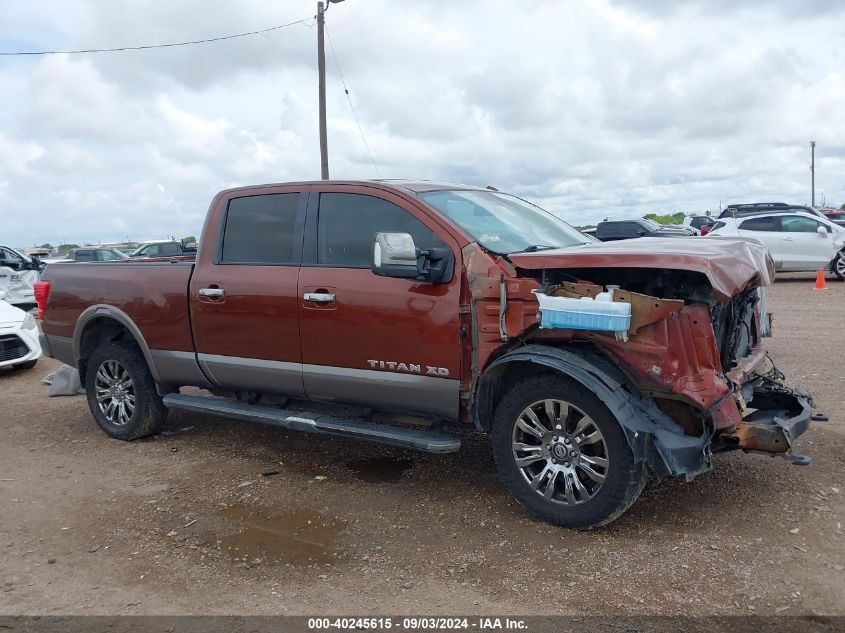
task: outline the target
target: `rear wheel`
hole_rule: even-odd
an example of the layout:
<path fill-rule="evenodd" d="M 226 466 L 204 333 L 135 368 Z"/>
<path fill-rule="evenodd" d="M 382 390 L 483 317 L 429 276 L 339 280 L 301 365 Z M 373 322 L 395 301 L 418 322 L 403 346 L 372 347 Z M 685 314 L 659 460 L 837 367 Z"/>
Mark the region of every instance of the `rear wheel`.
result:
<path fill-rule="evenodd" d="M 137 345 L 122 341 L 101 344 L 88 359 L 85 380 L 86 393 L 89 407 L 100 428 L 113 438 L 128 441 L 153 434 L 165 422 L 167 410 L 163 405 L 145 360 Z"/>
<path fill-rule="evenodd" d="M 845 254 L 839 253 L 834 259 L 831 265 L 831 268 L 835 275 L 841 280 L 845 280 Z"/>
<path fill-rule="evenodd" d="M 515 498 L 531 513 L 541 519 L 562 527 L 592 529 L 607 524 L 622 514 L 638 497 L 645 483 L 646 471 L 644 463 L 636 461 L 621 427 L 613 415 L 595 395 L 581 384 L 565 376 L 548 374 L 528 378 L 517 384 L 503 399 L 496 412 L 492 436 L 495 457 L 500 475 Z"/>

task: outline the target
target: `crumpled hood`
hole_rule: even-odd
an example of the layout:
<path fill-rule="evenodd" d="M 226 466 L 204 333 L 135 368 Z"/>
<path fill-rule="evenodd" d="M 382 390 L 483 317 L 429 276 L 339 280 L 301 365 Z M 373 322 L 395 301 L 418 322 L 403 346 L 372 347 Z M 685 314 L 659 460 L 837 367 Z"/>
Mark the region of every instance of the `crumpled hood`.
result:
<path fill-rule="evenodd" d="M 715 236 L 678 238 L 646 238 L 592 243 L 580 246 L 511 254 L 507 256 L 517 267 L 529 270 L 572 268 L 650 268 L 687 270 L 705 274 L 709 280 L 717 299 L 727 302 L 754 281 L 755 286 L 770 285 L 774 278 L 774 264 L 765 246 L 756 239 Z"/>

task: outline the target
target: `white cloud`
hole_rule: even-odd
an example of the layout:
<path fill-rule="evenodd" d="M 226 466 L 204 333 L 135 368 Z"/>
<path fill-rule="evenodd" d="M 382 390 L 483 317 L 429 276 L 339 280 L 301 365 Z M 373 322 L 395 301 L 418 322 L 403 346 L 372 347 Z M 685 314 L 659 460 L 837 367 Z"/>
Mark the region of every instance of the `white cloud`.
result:
<path fill-rule="evenodd" d="M 836 205 L 845 201 L 845 81 L 844 6 L 837 2 L 664 2 L 592 0 L 567 3 L 517 3 L 505 0 L 388 2 L 351 0 L 331 7 L 326 20 L 370 148 L 384 177 L 416 177 L 489 184 L 524 195 L 580 225 L 608 215 L 623 217 L 653 211 L 715 209 L 719 203 L 759 200 L 809 201 L 808 140 L 817 140 L 817 190 Z M 267 35 L 192 47 L 96 55 L 6 59 L 0 87 L 9 104 L 0 113 L 0 200 L 12 213 L 0 241 L 21 245 L 70 238 L 78 241 L 197 233 L 213 192 L 232 185 L 319 177 L 314 29 L 299 24 Z M 14 6 L 0 31 L 0 48 L 64 48 L 145 44 L 208 37 L 280 24 L 311 15 L 313 4 L 184 0 L 177 3 L 130 0 L 107 12 L 99 0 Z M 367 179 L 377 175 L 355 125 L 329 48 L 329 141 L 332 176 Z"/>

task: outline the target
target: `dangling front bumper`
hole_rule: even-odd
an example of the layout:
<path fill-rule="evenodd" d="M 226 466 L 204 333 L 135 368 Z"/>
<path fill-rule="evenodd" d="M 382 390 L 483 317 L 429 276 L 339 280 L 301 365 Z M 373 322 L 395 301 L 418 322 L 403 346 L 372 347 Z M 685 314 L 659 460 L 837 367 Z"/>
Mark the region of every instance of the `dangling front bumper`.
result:
<path fill-rule="evenodd" d="M 741 449 L 748 452 L 757 452 L 781 455 L 798 465 L 810 464 L 811 458 L 793 452 L 792 448 L 794 441 L 808 429 L 813 415 L 813 400 L 809 393 L 800 387 L 789 389 L 781 387 L 776 388 L 762 387 L 754 389 L 752 398 L 747 403 L 747 408 L 754 410 L 745 416 L 734 428 L 725 430 L 718 436 L 719 446 L 715 450 Z"/>

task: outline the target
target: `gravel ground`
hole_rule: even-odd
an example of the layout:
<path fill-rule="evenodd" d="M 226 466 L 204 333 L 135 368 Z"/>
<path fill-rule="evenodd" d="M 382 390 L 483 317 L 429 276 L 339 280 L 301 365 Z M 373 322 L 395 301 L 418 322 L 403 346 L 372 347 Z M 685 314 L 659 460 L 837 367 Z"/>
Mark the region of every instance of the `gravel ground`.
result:
<path fill-rule="evenodd" d="M 811 466 L 796 467 L 781 459 L 739 454 L 720 455 L 715 471 L 691 483 L 671 480 L 648 490 L 623 518 L 602 531 L 583 533 L 558 529 L 529 518 L 497 482 L 490 450 L 484 438 L 467 433 L 460 453 L 438 457 L 181 413 L 173 414 L 165 433 L 129 444 L 109 439 L 96 428 L 83 397 L 48 398 L 40 379 L 58 363 L 44 358 L 34 370 L 0 373 L 0 614 L 290 614 L 349 613 L 678 614 L 845 614 L 845 431 L 845 393 L 841 385 L 845 284 L 830 280 L 829 292 L 813 292 L 811 275 L 783 275 L 770 291 L 770 308 L 775 314 L 775 338 L 768 341 L 771 354 L 790 382 L 808 387 L 830 422 L 816 424 L 800 441 L 799 450 L 814 457 Z"/>

